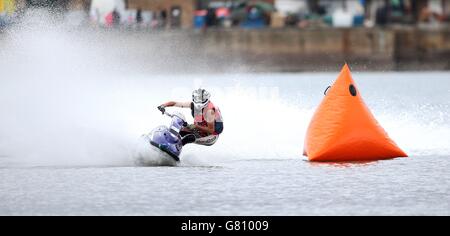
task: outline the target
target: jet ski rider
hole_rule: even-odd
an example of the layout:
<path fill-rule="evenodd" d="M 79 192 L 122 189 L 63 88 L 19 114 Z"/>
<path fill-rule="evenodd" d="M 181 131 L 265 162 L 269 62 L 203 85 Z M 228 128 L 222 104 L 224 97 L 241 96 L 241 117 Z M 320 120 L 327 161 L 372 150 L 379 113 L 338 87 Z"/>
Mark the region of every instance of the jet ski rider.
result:
<path fill-rule="evenodd" d="M 210 93 L 204 89 L 200 88 L 193 91 L 192 96 L 192 102 L 178 102 L 170 101 L 159 106 L 158 109 L 164 113 L 166 107 L 170 107 L 191 108 L 191 114 L 194 119 L 194 124 L 191 124 L 184 128 L 180 132 L 183 146 L 188 143 L 192 143 L 209 146 L 213 145 L 217 140 L 219 136 L 223 131 L 223 120 L 219 108 L 210 101 Z"/>

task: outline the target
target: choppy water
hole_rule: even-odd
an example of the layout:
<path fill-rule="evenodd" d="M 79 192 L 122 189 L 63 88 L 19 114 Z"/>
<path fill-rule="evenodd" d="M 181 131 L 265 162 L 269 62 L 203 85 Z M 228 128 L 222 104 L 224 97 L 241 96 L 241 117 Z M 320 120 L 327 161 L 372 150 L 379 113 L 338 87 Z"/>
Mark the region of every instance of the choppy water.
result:
<path fill-rule="evenodd" d="M 123 38 L 119 35 L 71 32 L 41 21 L 37 26 L 26 22 L 0 36 L 0 199 L 0 215 L 274 215 L 302 215 L 307 214 L 330 215 L 450 215 L 450 72 L 370 73 L 354 72 L 353 76 L 361 94 L 379 122 L 397 143 L 411 157 L 384 161 L 354 164 L 317 164 L 308 162 L 301 156 L 306 128 L 315 109 L 322 99 L 324 89 L 334 81 L 339 73 L 257 74 L 252 73 L 172 75 L 158 71 L 155 65 L 205 67 L 201 64 L 191 63 L 188 52 L 177 53 L 184 45 L 182 39 L 177 39 L 178 47 L 159 41 L 149 41 L 142 35 Z M 148 163 L 157 163 L 158 153 L 142 150 L 137 141 L 140 135 L 167 121 L 155 108 L 166 100 L 189 100 L 192 89 L 201 85 L 213 92 L 212 100 L 221 108 L 225 121 L 225 131 L 213 147 L 186 146 L 178 167 L 140 166 L 135 164 L 136 156 L 144 156 Z M 170 49 L 173 55 L 162 54 L 159 48 Z M 132 58 L 144 58 L 143 53 L 152 59 L 143 62 Z M 248 65 L 243 64 L 238 71 L 243 72 Z M 149 51 L 142 51 L 149 44 Z"/>
<path fill-rule="evenodd" d="M 182 167 L 63 167 L 59 168 L 51 167 L 17 169 L 5 168 L 0 170 L 1 181 L 0 210 L 2 215 L 38 214 L 47 215 L 204 215 L 347 215 L 444 215 L 450 214 L 449 195 L 449 167 L 448 156 L 424 156 L 365 164 L 316 164 L 294 159 L 288 160 L 264 159 L 233 161 L 212 166 Z"/>

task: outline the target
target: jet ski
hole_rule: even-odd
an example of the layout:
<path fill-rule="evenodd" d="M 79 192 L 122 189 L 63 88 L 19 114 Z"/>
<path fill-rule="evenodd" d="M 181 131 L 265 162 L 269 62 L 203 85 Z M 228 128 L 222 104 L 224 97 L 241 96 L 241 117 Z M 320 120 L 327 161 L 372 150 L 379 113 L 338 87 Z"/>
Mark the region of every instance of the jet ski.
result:
<path fill-rule="evenodd" d="M 188 125 L 183 114 L 179 113 L 174 113 L 172 114 L 164 110 L 161 110 L 162 114 L 172 119 L 169 127 L 163 125 L 155 128 L 149 133 L 143 136 L 146 142 L 162 151 L 162 152 L 166 154 L 176 162 L 180 162 L 180 155 L 183 147 L 180 134 L 180 130 Z"/>

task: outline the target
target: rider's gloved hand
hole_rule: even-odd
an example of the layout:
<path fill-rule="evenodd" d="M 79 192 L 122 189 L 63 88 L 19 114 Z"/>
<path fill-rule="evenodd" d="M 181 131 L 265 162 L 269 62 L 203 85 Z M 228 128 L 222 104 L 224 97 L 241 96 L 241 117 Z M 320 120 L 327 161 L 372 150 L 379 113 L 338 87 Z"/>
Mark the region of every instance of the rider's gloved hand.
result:
<path fill-rule="evenodd" d="M 162 113 L 163 115 L 165 112 L 165 106 L 163 105 L 161 105 L 157 107 L 159 111 L 160 110 Z"/>

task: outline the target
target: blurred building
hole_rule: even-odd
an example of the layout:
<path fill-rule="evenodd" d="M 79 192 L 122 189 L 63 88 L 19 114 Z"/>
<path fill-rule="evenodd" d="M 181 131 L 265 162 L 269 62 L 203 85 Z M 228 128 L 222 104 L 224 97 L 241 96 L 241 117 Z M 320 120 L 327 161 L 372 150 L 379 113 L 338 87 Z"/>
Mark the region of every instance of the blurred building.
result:
<path fill-rule="evenodd" d="M 3 28 L 8 26 L 12 24 L 16 18 L 18 9 L 20 9 L 22 4 L 21 1 L 11 0 L 0 0 L 0 30 Z"/>
<path fill-rule="evenodd" d="M 19 9 L 30 7 L 47 7 L 69 12 L 73 19 L 85 17 L 94 23 L 102 25 L 112 24 L 112 20 L 121 25 L 133 26 L 137 24 L 146 28 L 192 28 L 225 27 L 260 28 L 271 27 L 275 28 L 292 27 L 296 28 L 351 27 L 366 27 L 400 25 L 437 25 L 450 23 L 450 0 L 0 0 L 0 22 L 7 20 Z"/>
<path fill-rule="evenodd" d="M 11 14 L 22 9 L 32 7 L 44 7 L 60 9 L 65 11 L 73 9 L 79 9 L 88 10 L 89 5 L 92 0 L 0 0 L 0 14 Z"/>
<path fill-rule="evenodd" d="M 169 26 L 172 28 L 192 28 L 193 24 L 194 14 L 196 7 L 197 0 L 127 0 L 127 9 L 133 9 L 139 11 L 148 11 L 152 12 L 153 19 L 158 21 L 159 26 L 164 27 Z"/>
<path fill-rule="evenodd" d="M 275 4 L 278 16 L 286 18 L 286 25 L 304 27 L 321 25 L 322 26 L 349 27 L 362 26 L 371 27 L 377 25 L 385 26 L 395 24 L 416 24 L 422 22 L 439 22 L 444 23 L 449 21 L 450 9 L 450 0 L 277 0 Z"/>
<path fill-rule="evenodd" d="M 14 0 L 0 0 L 0 14 L 6 15 L 7 14 L 13 14 L 15 10 L 15 4 L 16 4 Z"/>

